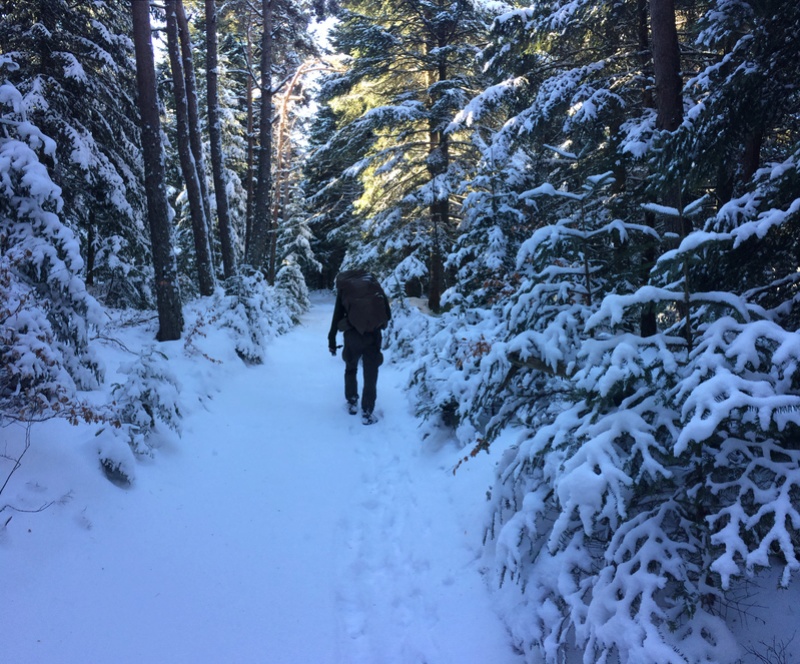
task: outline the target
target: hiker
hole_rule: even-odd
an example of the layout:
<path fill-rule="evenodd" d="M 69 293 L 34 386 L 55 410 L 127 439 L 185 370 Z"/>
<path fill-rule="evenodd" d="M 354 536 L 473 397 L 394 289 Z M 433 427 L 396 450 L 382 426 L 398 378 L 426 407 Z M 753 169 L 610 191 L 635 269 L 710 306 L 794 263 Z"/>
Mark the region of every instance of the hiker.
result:
<path fill-rule="evenodd" d="M 336 279 L 337 294 L 328 339 L 329 351 L 336 356 L 336 338 L 338 330 L 343 332 L 344 342 L 342 357 L 345 362 L 344 387 L 349 414 L 358 414 L 358 387 L 357 372 L 360 359 L 363 366 L 363 389 L 361 401 L 362 418 L 363 424 L 373 424 L 376 420 L 374 413 L 378 370 L 384 359 L 381 352 L 382 332 L 391 317 L 389 301 L 376 277 L 365 270 L 349 270 L 340 273 Z"/>

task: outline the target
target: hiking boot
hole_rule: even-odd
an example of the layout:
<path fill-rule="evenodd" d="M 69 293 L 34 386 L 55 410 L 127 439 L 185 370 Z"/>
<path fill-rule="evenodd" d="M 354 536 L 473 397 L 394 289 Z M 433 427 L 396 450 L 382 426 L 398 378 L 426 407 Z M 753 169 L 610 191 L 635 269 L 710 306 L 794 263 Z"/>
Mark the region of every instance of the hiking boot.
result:
<path fill-rule="evenodd" d="M 369 425 L 373 424 L 377 422 L 377 418 L 375 416 L 372 412 L 363 412 L 362 415 L 362 423 L 365 425 Z"/>
<path fill-rule="evenodd" d="M 358 413 L 358 407 L 357 402 L 348 402 L 347 405 L 347 409 L 349 414 L 354 415 Z"/>

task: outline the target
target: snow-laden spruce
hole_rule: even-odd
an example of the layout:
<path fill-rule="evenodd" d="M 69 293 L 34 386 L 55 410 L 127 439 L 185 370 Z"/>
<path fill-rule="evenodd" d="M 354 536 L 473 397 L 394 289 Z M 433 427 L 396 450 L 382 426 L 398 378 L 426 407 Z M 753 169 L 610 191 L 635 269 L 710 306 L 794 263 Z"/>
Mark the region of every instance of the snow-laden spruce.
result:
<path fill-rule="evenodd" d="M 609 217 L 608 179 L 591 177 L 582 193 L 548 185 L 534 188 L 539 209 L 563 216 L 536 231 L 518 248 L 518 284 L 503 306 L 475 306 L 478 299 L 458 298 L 453 312 L 433 320 L 416 311 L 400 312 L 393 331 L 396 346 L 419 356 L 412 382 L 423 413 L 431 416 L 428 428 L 447 420 L 475 454 L 510 423 L 520 431 L 518 443 L 506 451 L 491 498 L 491 516 L 487 531 L 487 561 L 499 590 L 500 604 L 518 646 L 531 657 L 554 661 L 576 647 L 588 661 L 733 662 L 740 653 L 724 614 L 747 580 L 767 568 L 777 567 L 784 587 L 798 568 L 800 480 L 800 394 L 796 379 L 800 348 L 792 301 L 778 302 L 772 293 L 795 282 L 790 275 L 748 266 L 741 292 L 713 289 L 730 283 L 723 270 L 741 242 L 776 241 L 782 226 L 794 222 L 795 199 L 777 200 L 784 188 L 772 177 L 763 177 L 761 190 L 732 203 L 658 260 L 647 285 L 635 287 L 636 248 L 661 239 L 653 228 Z M 643 337 L 640 330 L 643 312 L 650 311 L 660 323 L 661 332 Z M 763 170 L 793 178 L 798 164 L 791 160 L 788 168 Z"/>
<path fill-rule="evenodd" d="M 53 183 L 41 159 L 54 159 L 56 144 L 27 119 L 22 96 L 14 85 L 0 80 L 0 142 L 0 293 L 2 297 L 0 308 L 0 411 L 4 419 L 35 420 L 62 414 L 74 419 L 85 416 L 75 391 L 96 387 L 103 371 L 89 345 L 89 326 L 100 319 L 100 307 L 87 291 L 80 274 L 83 265 L 78 240 L 60 219 L 63 203 L 60 188 Z M 17 67 L 9 56 L 0 56 L 0 74 Z"/>

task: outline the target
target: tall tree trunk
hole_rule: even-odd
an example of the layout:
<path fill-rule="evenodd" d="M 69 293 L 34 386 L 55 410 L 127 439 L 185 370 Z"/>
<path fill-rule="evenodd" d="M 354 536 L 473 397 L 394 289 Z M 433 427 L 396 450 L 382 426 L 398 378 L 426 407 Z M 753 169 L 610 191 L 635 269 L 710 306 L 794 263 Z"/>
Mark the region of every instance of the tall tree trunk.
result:
<path fill-rule="evenodd" d="M 679 128 L 683 119 L 683 107 L 680 50 L 677 32 L 674 0 L 650 0 L 650 16 L 655 87 L 655 97 L 657 114 L 656 127 L 663 131 L 673 132 Z M 681 211 L 681 174 L 674 174 L 677 180 L 669 184 L 662 203 Z M 688 230 L 681 214 L 678 219 L 669 219 L 668 227 L 679 237 L 684 237 Z"/>
<path fill-rule="evenodd" d="M 222 141 L 218 89 L 218 52 L 216 0 L 205 0 L 206 20 L 206 55 L 208 119 L 212 169 L 218 224 L 218 230 L 221 246 L 224 275 L 226 279 L 236 274 L 236 264 L 226 184 L 224 176 L 224 156 L 222 150 Z"/>
<path fill-rule="evenodd" d="M 648 10 L 648 0 L 637 0 L 637 29 L 639 60 L 641 68 L 645 72 L 650 68 L 651 62 L 651 53 L 649 23 Z M 655 103 L 652 91 L 649 85 L 645 84 L 642 91 L 642 102 L 645 108 L 655 108 Z"/>
<path fill-rule="evenodd" d="M 428 305 L 432 311 L 439 312 L 441 305 L 441 296 L 444 289 L 444 272 L 443 245 L 450 218 L 450 209 L 449 198 L 446 193 L 443 198 L 438 198 L 432 202 L 429 208 L 432 230 L 431 249 L 429 263 Z M 444 132 L 443 119 L 432 112 L 441 95 L 431 95 L 431 116 L 429 120 L 429 142 L 427 168 L 432 180 L 447 173 L 449 166 L 449 145 L 447 136 Z M 429 71 L 428 78 L 429 90 L 436 84 L 447 80 L 447 64 L 439 54 L 440 58 L 435 70 Z M 432 38 L 427 46 L 429 54 L 435 47 L 440 54 L 447 43 L 443 36 L 436 39 Z"/>
<path fill-rule="evenodd" d="M 212 217 L 203 147 L 203 143 L 198 106 L 197 88 L 192 50 L 191 35 L 187 18 L 182 0 L 176 0 L 176 13 L 186 91 L 190 143 L 196 166 L 204 210 L 208 226 L 209 238 L 213 237 Z"/>
<path fill-rule="evenodd" d="M 286 175 L 284 168 L 284 140 L 288 140 L 285 134 L 287 130 L 289 103 L 292 91 L 302 68 L 298 68 L 281 101 L 277 116 L 278 124 L 275 134 L 276 148 L 275 146 L 273 185 L 272 217 L 276 230 L 270 239 L 268 280 L 274 284 L 276 273 L 277 253 L 277 228 L 283 219 L 283 198 Z"/>
<path fill-rule="evenodd" d="M 640 60 L 642 69 L 646 71 L 650 64 L 650 44 L 648 20 L 648 0 L 637 0 L 637 20 Z M 651 304 L 643 307 L 640 320 L 640 334 L 644 337 L 655 335 L 658 331 L 655 307 Z M 649 273 L 656 260 L 656 249 L 652 240 L 648 239 L 648 244 L 642 255 L 643 281 L 647 282 Z M 642 91 L 642 103 L 645 108 L 655 108 L 655 101 L 650 86 L 645 86 Z M 648 210 L 644 212 L 644 219 L 645 225 L 651 228 L 656 228 L 656 219 L 654 213 Z"/>
<path fill-rule="evenodd" d="M 37 42 L 37 50 L 39 57 L 39 71 L 41 75 L 47 76 L 51 75 L 53 64 L 53 51 L 51 43 L 52 36 L 57 31 L 56 22 L 56 15 L 51 2 L 48 0 L 40 0 L 39 5 L 39 11 L 41 23 L 45 27 L 44 31 L 35 31 Z"/>
<path fill-rule="evenodd" d="M 683 119 L 683 104 L 680 53 L 674 4 L 674 0 L 650 0 L 650 12 L 657 113 L 656 125 L 659 130 L 673 132 L 679 128 Z M 685 237 L 691 229 L 690 222 L 683 215 L 681 173 L 673 174 L 676 179 L 667 185 L 663 203 L 678 210 L 677 218 L 667 218 L 667 227 L 680 238 Z M 683 274 L 684 302 L 677 307 L 684 321 L 684 334 L 688 348 L 692 349 L 693 339 L 691 324 L 690 291 L 690 277 L 688 263 L 683 261 Z"/>
<path fill-rule="evenodd" d="M 255 191 L 255 156 L 254 105 L 253 93 L 254 87 L 254 75 L 252 53 L 252 34 L 253 14 L 252 7 L 248 2 L 248 14 L 246 20 L 246 35 L 245 54 L 247 75 L 246 98 L 247 131 L 246 176 L 246 211 L 245 220 L 246 224 L 245 237 L 245 256 L 249 255 L 252 232 L 252 225 Z"/>
<path fill-rule="evenodd" d="M 149 12 L 149 3 L 131 0 L 131 10 L 137 74 L 138 104 L 140 110 L 141 136 L 145 176 L 145 189 L 156 283 L 155 288 L 159 322 L 158 341 L 179 340 L 183 327 L 183 321 L 177 272 L 172 250 L 161 139 L 161 132 Z"/>
<path fill-rule="evenodd" d="M 180 54 L 177 18 L 177 0 L 165 0 L 168 51 L 172 72 L 172 78 L 175 101 L 178 150 L 182 174 L 187 192 L 192 226 L 200 293 L 205 296 L 213 294 L 215 284 L 208 232 L 208 225 L 205 214 L 196 163 L 190 144 L 188 112 L 185 82 Z"/>
<path fill-rule="evenodd" d="M 278 235 L 277 230 L 284 219 L 285 206 L 288 199 L 288 186 L 292 148 L 291 140 L 292 126 L 289 119 L 291 102 L 299 99 L 294 92 L 308 68 L 308 63 L 298 66 L 287 86 L 285 94 L 280 99 L 279 109 L 277 113 L 278 124 L 273 136 L 276 143 L 274 154 L 272 217 L 277 231 L 272 235 L 270 243 L 269 268 L 268 276 L 270 283 L 274 283 L 277 269 L 277 245 Z"/>
<path fill-rule="evenodd" d="M 761 124 L 748 134 L 745 140 L 741 161 L 740 176 L 740 184 L 746 187 L 758 169 L 760 162 L 760 154 L 764 139 L 764 126 Z"/>
<path fill-rule="evenodd" d="M 93 208 L 89 209 L 89 218 L 87 226 L 87 242 L 86 255 L 85 282 L 87 286 L 94 286 L 94 275 L 96 267 L 96 216 Z"/>
<path fill-rule="evenodd" d="M 262 270 L 267 267 L 267 257 L 270 235 L 273 230 L 273 223 L 271 219 L 272 173 L 272 85 L 271 80 L 272 58 L 272 0 L 262 0 L 263 27 L 261 61 L 261 99 L 258 156 L 258 174 L 255 192 L 254 211 L 250 244 L 248 248 L 247 262 L 255 269 Z"/>
<path fill-rule="evenodd" d="M 737 189 L 746 187 L 757 170 L 760 163 L 760 153 L 763 142 L 764 133 L 763 126 L 759 126 L 747 134 L 739 148 L 740 156 L 738 160 L 729 155 L 727 159 L 722 159 L 718 165 L 716 187 L 716 200 L 718 208 L 730 201 Z"/>
<path fill-rule="evenodd" d="M 650 0 L 650 16 L 657 113 L 657 127 L 662 130 L 675 131 L 680 125 L 683 119 L 683 107 L 680 52 L 676 23 L 674 0 Z"/>

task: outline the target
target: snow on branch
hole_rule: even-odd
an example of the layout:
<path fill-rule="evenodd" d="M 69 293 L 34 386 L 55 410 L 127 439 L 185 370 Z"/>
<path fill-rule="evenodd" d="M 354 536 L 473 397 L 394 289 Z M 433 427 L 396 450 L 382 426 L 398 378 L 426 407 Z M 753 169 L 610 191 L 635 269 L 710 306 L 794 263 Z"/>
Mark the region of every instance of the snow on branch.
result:
<path fill-rule="evenodd" d="M 635 307 L 649 306 L 654 303 L 673 303 L 685 301 L 685 294 L 681 291 L 648 285 L 640 288 L 634 293 L 628 294 L 611 294 L 603 300 L 598 310 L 590 316 L 586 324 L 586 331 L 592 330 L 603 324 L 616 325 L 621 323 L 628 309 Z M 711 291 L 690 293 L 688 302 L 695 305 L 706 304 L 722 306 L 731 309 L 739 315 L 743 321 L 750 321 L 754 311 L 742 297 L 723 291 Z"/>
<path fill-rule="evenodd" d="M 359 124 L 367 124 L 379 126 L 401 122 L 414 122 L 424 118 L 426 113 L 424 105 L 420 102 L 410 100 L 399 104 L 382 106 L 366 111 L 358 121 Z"/>
<path fill-rule="evenodd" d="M 488 87 L 470 100 L 447 127 L 446 132 L 451 133 L 465 127 L 471 127 L 482 118 L 484 114 L 494 109 L 511 95 L 517 92 L 528 83 L 524 77 L 516 77 Z"/>

